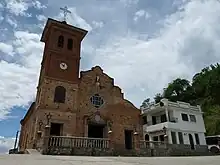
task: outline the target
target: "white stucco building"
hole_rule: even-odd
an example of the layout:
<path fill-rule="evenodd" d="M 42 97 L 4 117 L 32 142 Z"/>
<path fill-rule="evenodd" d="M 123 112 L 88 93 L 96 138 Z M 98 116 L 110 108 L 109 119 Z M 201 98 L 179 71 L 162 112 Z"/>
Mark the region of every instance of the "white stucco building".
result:
<path fill-rule="evenodd" d="M 201 110 L 200 106 L 191 106 L 190 104 L 183 102 L 171 102 L 166 99 L 162 99 L 160 103 L 142 109 L 144 123 L 143 127 L 143 131 L 145 136 L 145 140 L 150 141 L 164 141 L 165 136 L 169 144 L 186 144 L 191 145 L 191 148 L 194 148 L 195 145 L 206 145 L 205 134 L 205 127 L 203 117 L 203 113 Z"/>

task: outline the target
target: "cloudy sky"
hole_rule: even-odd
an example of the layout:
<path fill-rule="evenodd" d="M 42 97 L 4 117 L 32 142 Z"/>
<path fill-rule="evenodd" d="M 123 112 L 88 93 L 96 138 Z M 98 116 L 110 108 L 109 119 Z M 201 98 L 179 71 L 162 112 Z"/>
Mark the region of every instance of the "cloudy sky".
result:
<path fill-rule="evenodd" d="M 100 65 L 106 73 L 115 78 L 115 83 L 120 86 L 125 94 L 125 97 L 131 101 L 138 107 L 146 97 L 153 97 L 155 93 L 159 92 L 173 79 L 177 77 L 190 78 L 204 67 L 220 61 L 220 2 L 216 0 L 109 0 L 62 0 L 62 4 L 57 0 L 0 0 L 0 93 L 0 153 L 5 153 L 9 148 L 13 146 L 14 137 L 19 127 L 19 121 L 24 115 L 31 102 L 35 97 L 37 83 L 44 44 L 39 41 L 43 28 L 48 17 L 60 20 L 62 20 L 62 13 L 59 8 L 67 5 L 72 13 L 68 17 L 68 23 L 88 30 L 89 32 L 82 44 L 82 49 L 81 70 L 86 70 L 95 65 Z"/>

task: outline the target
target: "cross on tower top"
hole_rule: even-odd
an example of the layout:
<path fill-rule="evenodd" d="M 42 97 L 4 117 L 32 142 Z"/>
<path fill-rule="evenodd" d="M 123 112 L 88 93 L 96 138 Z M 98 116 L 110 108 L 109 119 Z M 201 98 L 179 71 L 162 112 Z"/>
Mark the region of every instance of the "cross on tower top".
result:
<path fill-rule="evenodd" d="M 72 12 L 68 10 L 67 6 L 64 7 L 61 7 L 60 10 L 62 10 L 64 14 L 64 21 L 66 21 L 66 18 L 68 12 L 70 14 Z"/>

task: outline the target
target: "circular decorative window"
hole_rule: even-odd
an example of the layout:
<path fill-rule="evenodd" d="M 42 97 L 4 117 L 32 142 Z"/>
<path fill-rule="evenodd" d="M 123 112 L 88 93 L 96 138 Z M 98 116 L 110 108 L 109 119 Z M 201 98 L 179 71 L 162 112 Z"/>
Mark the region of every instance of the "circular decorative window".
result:
<path fill-rule="evenodd" d="M 99 108 L 102 104 L 103 106 L 104 101 L 100 95 L 98 94 L 94 94 L 90 99 L 91 103 L 97 108 Z"/>

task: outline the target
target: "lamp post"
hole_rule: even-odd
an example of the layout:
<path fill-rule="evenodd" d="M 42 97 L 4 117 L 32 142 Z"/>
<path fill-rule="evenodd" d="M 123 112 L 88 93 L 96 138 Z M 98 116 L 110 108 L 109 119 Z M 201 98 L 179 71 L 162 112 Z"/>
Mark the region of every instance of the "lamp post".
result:
<path fill-rule="evenodd" d="M 40 121 L 39 121 L 38 125 L 39 123 L 39 128 L 38 133 L 41 133 L 42 131 L 42 127 L 43 123 L 44 122 Z"/>
<path fill-rule="evenodd" d="M 20 131 L 17 131 L 16 134 L 15 142 L 14 147 L 14 151 L 15 151 L 17 144 L 18 135 Z"/>
<path fill-rule="evenodd" d="M 167 129 L 164 125 L 163 129 L 164 135 L 164 141 L 167 148 L 168 142 L 168 137 L 167 133 Z"/>
<path fill-rule="evenodd" d="M 52 116 L 50 113 L 46 115 L 47 120 L 47 124 L 46 127 L 50 127 L 49 124 L 50 120 Z"/>
<path fill-rule="evenodd" d="M 110 120 L 108 123 L 109 130 L 108 133 L 111 134 L 112 132 L 112 122 Z"/>
<path fill-rule="evenodd" d="M 138 135 L 137 128 L 136 124 L 135 126 L 134 124 L 134 133 L 132 134 L 137 135 Z"/>
<path fill-rule="evenodd" d="M 44 135 L 43 146 L 42 145 L 43 149 L 43 154 L 47 154 L 49 145 L 49 141 L 50 131 L 50 127 L 49 123 L 50 125 L 50 120 L 52 116 L 49 112 L 46 116 L 47 122 L 47 123 L 45 127 L 45 131 Z"/>
<path fill-rule="evenodd" d="M 164 135 L 165 138 L 167 135 L 166 129 L 167 131 L 167 129 L 164 125 L 163 129 Z"/>

